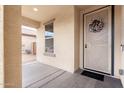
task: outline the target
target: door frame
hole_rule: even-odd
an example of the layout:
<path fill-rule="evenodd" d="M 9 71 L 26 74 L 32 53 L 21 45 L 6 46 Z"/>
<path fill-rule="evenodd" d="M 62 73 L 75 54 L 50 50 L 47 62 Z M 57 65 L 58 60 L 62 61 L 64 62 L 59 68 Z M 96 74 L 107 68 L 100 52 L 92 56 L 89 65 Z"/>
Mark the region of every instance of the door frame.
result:
<path fill-rule="evenodd" d="M 103 6 L 96 9 L 92 10 L 88 12 L 83 11 L 81 14 L 81 16 L 80 20 L 81 18 L 80 22 L 82 27 L 79 29 L 82 29 L 82 33 L 79 34 L 83 34 L 83 35 L 80 36 L 82 37 L 81 40 L 83 40 L 82 44 L 83 45 L 79 47 L 82 48 L 83 46 L 83 49 L 80 50 L 82 50 L 82 54 L 79 55 L 83 55 L 83 59 L 80 59 L 81 62 L 83 62 L 79 64 L 83 66 L 80 67 L 84 70 L 86 70 L 94 72 L 103 74 L 108 75 L 114 76 L 114 15 L 115 9 L 113 8 L 115 8 L 113 4 L 111 7 L 111 73 L 109 74 L 110 73 L 105 73 L 100 71 L 92 70 L 93 69 L 84 68 L 84 49 L 85 49 L 84 46 L 85 42 L 84 42 L 84 15 L 90 13 L 94 12 L 98 10 L 103 9 L 107 7 L 110 7 L 110 5 L 106 5 L 108 6 Z"/>

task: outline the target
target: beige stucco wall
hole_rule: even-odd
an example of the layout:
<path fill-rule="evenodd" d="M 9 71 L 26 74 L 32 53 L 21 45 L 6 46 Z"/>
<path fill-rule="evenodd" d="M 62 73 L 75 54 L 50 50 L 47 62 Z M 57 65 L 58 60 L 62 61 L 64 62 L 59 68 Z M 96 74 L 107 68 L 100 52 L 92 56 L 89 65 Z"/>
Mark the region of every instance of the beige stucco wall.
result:
<path fill-rule="evenodd" d="M 40 22 L 36 21 L 26 17 L 22 16 L 22 25 L 34 28 L 39 28 L 40 26 Z"/>
<path fill-rule="evenodd" d="M 75 71 L 79 69 L 79 65 L 80 61 L 79 63 L 80 59 L 80 12 L 78 7 L 76 6 L 74 6 L 74 69 Z"/>
<path fill-rule="evenodd" d="M 4 87 L 21 87 L 22 80 L 21 77 L 22 79 L 21 73 L 22 75 L 21 70 L 22 72 L 21 67 L 21 6 L 17 6 L 11 5 L 13 6 L 5 5 L 4 8 L 4 80 L 5 84 Z"/>
<path fill-rule="evenodd" d="M 38 37 L 42 37 L 37 40 L 38 44 L 38 50 L 37 48 L 38 55 L 37 57 L 38 61 L 57 67 L 61 68 L 70 72 L 73 72 L 79 68 L 79 64 L 81 69 L 82 68 L 83 58 L 83 45 L 82 47 L 83 41 L 82 43 L 83 39 L 82 27 L 78 25 L 80 25 L 81 22 L 82 24 L 83 19 L 80 17 L 78 8 L 70 6 L 65 12 L 65 14 L 62 10 L 59 14 L 58 12 L 58 16 L 55 16 L 56 20 L 55 21 L 55 40 L 54 44 L 56 57 L 51 57 L 45 56 L 43 55 L 44 51 L 44 29 L 42 24 L 40 30 L 39 28 Z M 114 66 L 115 72 L 114 71 L 115 77 L 119 78 L 119 73 L 118 73 L 120 66 L 121 62 L 120 57 L 120 22 L 120 6 L 115 6 L 115 50 L 115 56 L 114 60 L 115 60 Z M 86 10 L 80 9 L 82 12 L 86 12 L 94 10 L 104 6 L 92 6 L 92 7 L 85 9 Z M 73 20 L 74 23 L 71 22 L 71 25 L 68 20 Z M 67 17 L 69 17 L 69 19 L 65 19 L 65 15 Z M 68 29 L 72 29 L 72 31 L 67 31 Z M 65 25 L 68 21 L 68 25 L 69 26 Z M 72 47 L 69 50 L 69 48 L 71 45 Z M 68 50 L 65 52 L 64 54 L 64 50 Z M 79 29 L 81 29 L 79 34 Z M 72 42 L 70 43 L 68 45 L 68 42 Z M 64 47 L 65 45 L 66 43 L 66 48 Z M 59 20 L 63 20 L 64 21 L 59 21 Z M 66 60 L 65 57 L 65 55 L 66 56 Z M 64 36 L 65 38 L 62 37 Z M 80 36 L 80 41 L 79 39 Z M 80 45 L 80 50 L 79 48 Z M 74 17 L 73 15 L 74 13 Z M 74 25 L 74 29 L 73 27 Z M 66 36 L 65 34 L 66 32 Z M 61 51 L 62 49 L 63 51 Z M 63 52 L 63 54 L 61 53 Z M 67 12 L 69 13 L 66 13 Z M 65 40 L 66 39 L 68 40 Z M 68 54 L 67 52 L 68 51 Z M 67 54 L 67 57 L 66 55 Z"/>
<path fill-rule="evenodd" d="M 121 66 L 121 46 L 120 48 L 121 42 L 121 6 L 115 6 L 115 34 L 114 32 L 115 36 L 115 40 L 114 38 L 115 42 L 114 40 L 115 44 L 114 43 L 115 47 L 114 51 L 115 51 L 114 57 L 115 65 L 114 63 L 115 68 L 115 72 L 114 73 L 116 77 L 120 78 L 119 71 L 119 70 Z"/>
<path fill-rule="evenodd" d="M 3 62 L 4 64 L 3 57 L 3 7 L 4 6 L 0 5 L 0 87 L 3 87 L 3 81 L 4 83 L 3 76 L 4 76 L 3 73 Z"/>
<path fill-rule="evenodd" d="M 124 4 L 121 8 L 121 44 L 124 44 Z M 123 53 L 121 49 L 121 51 L 121 69 L 124 69 L 124 50 Z M 124 88 L 124 75 L 121 75 L 121 81 Z"/>
<path fill-rule="evenodd" d="M 79 12 L 77 7 L 70 6 L 66 6 L 66 10 L 64 9 L 57 13 L 58 14 L 54 16 L 55 20 L 54 25 L 54 35 L 55 33 L 54 40 L 54 46 L 56 57 L 52 57 L 46 56 L 44 54 L 45 42 L 44 41 L 44 27 L 42 23 L 41 26 L 38 30 L 37 35 L 37 60 L 42 63 L 54 66 L 73 73 L 73 72 L 79 68 L 79 58 L 84 55 L 79 55 L 80 52 L 82 47 L 79 50 L 79 45 L 80 45 L 81 45 L 82 40 L 80 40 L 80 44 L 79 44 L 79 27 L 79 21 L 81 21 L 82 19 L 79 20 Z M 4 9 L 5 14 L 4 21 L 5 19 L 4 26 L 4 39 L 5 41 L 4 46 L 5 55 L 4 53 L 5 65 L 5 74 L 4 72 L 5 78 L 5 87 L 21 87 L 21 41 L 21 7 L 19 6 L 5 6 L 5 11 Z M 120 59 L 120 23 L 121 19 L 120 14 L 120 6 L 115 6 L 115 77 L 119 77 L 119 75 L 118 71 L 120 67 L 121 62 Z M 3 74 L 2 70 L 3 68 L 0 68 L 0 76 L 1 82 L 0 80 L 1 83 L 3 79 L 2 72 Z M 97 6 L 98 7 L 90 8 L 89 10 L 95 9 L 99 7 Z M 0 56 L 0 62 L 2 62 L 2 56 Z M 2 30 L 0 30 L 0 35 L 2 35 L 2 31 L 1 33 Z M 2 40 L 2 36 L 0 37 L 0 41 Z M 0 49 L 1 50 L 3 50 L 1 46 Z M 82 63 L 82 60 L 80 60 L 80 63 Z M 0 24 L 2 24 L 1 21 L 0 19 Z M 0 47 L 2 44 L 3 43 L 0 43 Z M 0 51 L 1 54 L 3 52 L 1 51 Z M 0 63 L 1 64 L 0 67 L 1 67 L 2 63 Z M 80 36 L 82 34 L 81 32 Z M 1 9 L 0 12 L 1 14 Z M 14 18 L 12 17 L 15 16 Z"/>
<path fill-rule="evenodd" d="M 43 63 L 46 64 L 56 67 L 60 68 L 62 69 L 73 73 L 74 71 L 74 63 L 75 65 L 74 60 L 75 62 L 74 57 L 74 29 L 75 31 L 74 24 L 74 7 L 72 6 L 65 6 L 66 8 L 58 12 L 56 16 L 53 17 L 55 18 L 54 25 L 54 49 L 56 57 L 44 56 L 45 47 L 44 43 L 45 45 L 44 28 L 44 27 L 41 23 L 41 28 L 39 30 L 37 34 L 37 59 L 38 61 Z"/>
<path fill-rule="evenodd" d="M 121 14 L 121 8 L 120 7 L 122 6 L 115 6 L 115 19 L 114 17 L 115 21 L 115 31 L 114 36 L 115 34 L 114 38 L 115 36 L 114 42 L 115 44 L 114 49 L 115 53 L 114 58 L 114 73 L 115 77 L 119 78 L 120 77 L 119 72 L 120 67 L 121 63 L 121 57 L 120 59 L 121 55 L 120 49 L 121 51 L 120 46 L 121 41 L 120 38 L 120 33 L 121 29 L 120 31 L 121 22 L 120 24 L 121 20 L 120 14 L 121 16 L 120 12 Z M 82 65 L 83 61 L 83 51 L 82 46 L 83 48 L 83 41 L 82 43 L 83 39 L 83 27 L 80 27 L 81 31 L 80 29 L 80 52 L 81 50 L 80 55 L 80 68 L 83 68 L 83 63 Z M 104 6 L 93 6 L 84 10 L 82 8 L 81 13 L 81 14 L 94 10 L 100 8 Z M 81 15 L 80 20 L 81 25 L 83 25 L 83 20 Z"/>

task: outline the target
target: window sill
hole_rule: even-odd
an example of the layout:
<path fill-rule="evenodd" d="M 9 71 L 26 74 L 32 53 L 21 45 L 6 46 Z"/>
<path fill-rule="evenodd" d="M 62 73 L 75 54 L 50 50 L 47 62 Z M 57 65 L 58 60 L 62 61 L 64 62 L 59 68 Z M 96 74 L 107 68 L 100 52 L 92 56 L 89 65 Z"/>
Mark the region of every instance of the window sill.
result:
<path fill-rule="evenodd" d="M 56 54 L 52 53 L 48 53 L 46 52 L 45 51 L 44 56 L 55 57 L 56 57 Z"/>

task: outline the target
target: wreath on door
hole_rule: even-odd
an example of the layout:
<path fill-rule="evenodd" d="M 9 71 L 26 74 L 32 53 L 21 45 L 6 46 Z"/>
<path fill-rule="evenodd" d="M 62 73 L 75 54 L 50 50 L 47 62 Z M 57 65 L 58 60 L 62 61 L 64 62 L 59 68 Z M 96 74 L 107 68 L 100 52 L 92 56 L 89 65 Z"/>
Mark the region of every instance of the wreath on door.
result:
<path fill-rule="evenodd" d="M 104 27 L 104 23 L 102 19 L 100 18 L 98 19 L 93 19 L 89 25 L 89 28 L 90 32 L 94 32 L 94 33 L 102 31 L 103 27 Z"/>

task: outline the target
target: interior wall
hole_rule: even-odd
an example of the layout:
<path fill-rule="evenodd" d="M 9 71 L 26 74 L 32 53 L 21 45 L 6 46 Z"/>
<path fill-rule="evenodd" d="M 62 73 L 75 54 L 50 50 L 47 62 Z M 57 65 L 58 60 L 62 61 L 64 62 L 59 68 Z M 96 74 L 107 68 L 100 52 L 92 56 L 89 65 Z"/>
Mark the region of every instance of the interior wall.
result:
<path fill-rule="evenodd" d="M 74 29 L 75 31 L 74 26 L 74 7 L 72 6 L 65 6 L 65 7 L 62 11 L 62 9 L 58 12 L 57 13 L 53 18 L 55 18 L 54 25 L 54 54 L 57 56 L 53 57 L 47 56 L 44 55 L 45 49 L 45 41 L 44 30 L 44 26 L 42 23 L 41 26 L 38 31 L 37 36 L 37 60 L 42 63 L 47 64 L 52 66 L 57 67 L 62 69 L 73 73 L 74 71 L 74 63 L 75 65 L 74 60 Z"/>
<path fill-rule="evenodd" d="M 22 78 L 21 73 L 22 75 L 21 68 L 22 68 L 21 61 L 21 6 L 11 5 L 12 6 L 6 5 L 4 7 L 4 87 L 9 87 L 13 88 L 12 87 L 16 88 L 17 87 L 21 87 L 22 83 L 22 79 L 20 78 Z"/>
<path fill-rule="evenodd" d="M 114 77 L 119 78 L 120 76 L 119 75 L 119 71 L 121 62 L 120 58 L 121 60 L 120 56 L 121 58 L 120 52 L 121 54 L 120 49 L 121 51 L 120 46 L 120 41 L 121 43 L 120 38 L 120 19 L 121 21 L 120 17 L 120 13 L 121 9 L 120 11 L 120 6 L 115 6 L 115 19 L 114 17 L 115 21 L 115 29 L 114 36 L 115 34 L 114 38 L 115 36 L 114 43 L 115 43 L 114 50 L 115 51 L 114 55 L 115 53 L 114 58 Z M 82 16 L 80 18 L 81 27 L 80 28 L 80 52 L 81 50 L 80 57 L 80 68 L 84 69 L 83 68 L 83 25 L 82 27 L 83 23 L 83 19 Z M 82 15 L 82 14 L 90 11 L 95 10 L 104 6 L 99 5 L 101 6 L 97 5 L 99 6 L 93 6 L 84 10 L 81 10 L 81 15 Z"/>
<path fill-rule="evenodd" d="M 0 5 L 0 88 L 3 87 L 4 80 L 3 69 L 3 65 L 4 67 L 3 62 L 4 64 L 3 55 L 3 7 L 4 6 Z"/>

